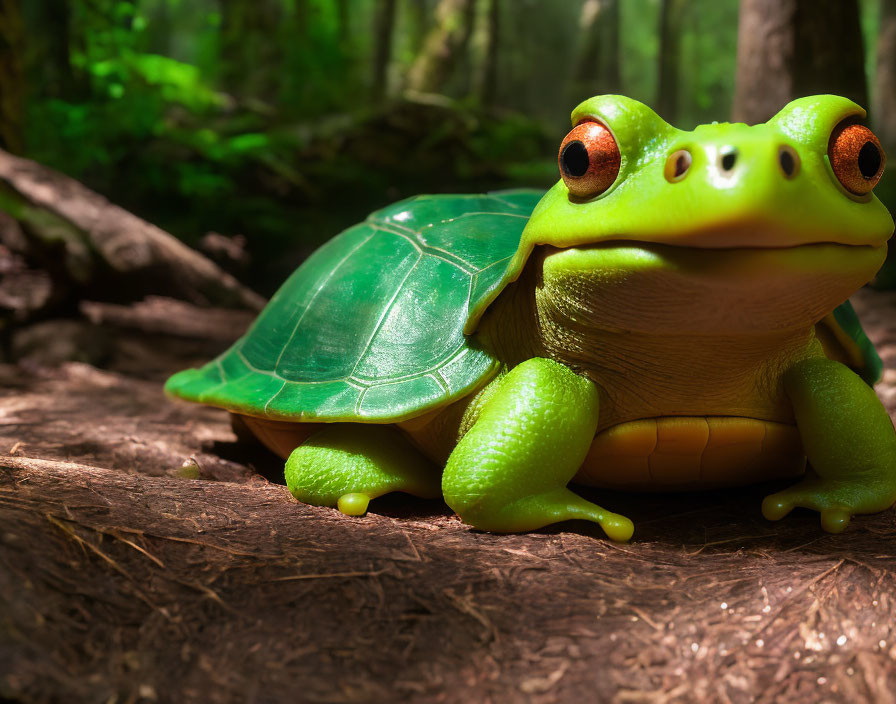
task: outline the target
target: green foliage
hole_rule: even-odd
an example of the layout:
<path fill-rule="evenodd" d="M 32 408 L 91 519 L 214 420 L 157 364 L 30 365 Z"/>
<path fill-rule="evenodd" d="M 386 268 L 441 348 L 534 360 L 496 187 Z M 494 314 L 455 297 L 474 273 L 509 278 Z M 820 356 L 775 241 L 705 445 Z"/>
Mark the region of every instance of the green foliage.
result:
<path fill-rule="evenodd" d="M 468 191 L 518 185 L 548 186 L 556 177 L 555 149 L 567 128 L 570 109 L 587 95 L 575 95 L 570 82 L 583 45 L 582 12 L 585 0 L 501 0 L 497 62 L 498 90 L 494 110 L 484 111 L 473 96 L 487 49 L 487 3 L 479 2 L 472 37 L 444 91 L 427 105 L 402 102 L 399 90 L 436 19 L 438 0 L 397 1 L 389 73 L 393 102 L 378 107 L 367 103 L 373 73 L 375 0 L 30 0 L 22 3 L 26 21 L 27 71 L 31 89 L 25 122 L 29 155 L 84 181 L 103 194 L 192 242 L 208 230 L 246 234 L 256 258 L 281 260 L 284 247 L 301 254 L 375 207 L 416 191 Z M 686 4 L 680 27 L 679 127 L 727 117 L 733 89 L 738 0 L 695 0 Z M 660 0 L 620 0 L 620 49 L 623 92 L 649 104 L 656 103 Z M 863 0 L 865 34 L 871 51 L 879 0 Z"/>
<path fill-rule="evenodd" d="M 686 26 L 682 36 L 681 49 L 680 88 L 688 99 L 680 104 L 679 128 L 691 129 L 698 124 L 715 120 L 723 121 L 727 119 L 733 97 L 734 79 L 736 68 L 736 49 L 738 9 L 738 0 L 718 0 L 712 3 L 687 4 L 683 21 Z M 699 67 L 699 70 L 687 70 L 687 67 Z"/>
<path fill-rule="evenodd" d="M 344 109 L 350 104 L 349 97 L 364 91 L 368 56 L 370 51 L 370 32 L 357 32 L 350 42 L 346 41 L 335 3 L 328 0 L 306 0 L 304 15 L 293 15 L 294 21 L 282 23 L 278 38 L 284 49 L 283 63 L 279 78 L 280 89 L 276 97 L 279 106 L 289 114 L 305 119 Z M 368 26 L 372 20 L 372 2 L 359 5 L 356 1 L 352 6 L 351 21 L 359 27 Z M 295 11 L 300 0 L 285 3 Z"/>
<path fill-rule="evenodd" d="M 659 35 L 658 31 L 660 19 L 659 0 L 621 0 L 621 20 L 623 28 L 620 44 L 620 50 L 624 59 L 621 66 L 626 95 L 649 104 L 653 103 L 658 92 L 657 77 L 657 67 L 659 48 Z"/>

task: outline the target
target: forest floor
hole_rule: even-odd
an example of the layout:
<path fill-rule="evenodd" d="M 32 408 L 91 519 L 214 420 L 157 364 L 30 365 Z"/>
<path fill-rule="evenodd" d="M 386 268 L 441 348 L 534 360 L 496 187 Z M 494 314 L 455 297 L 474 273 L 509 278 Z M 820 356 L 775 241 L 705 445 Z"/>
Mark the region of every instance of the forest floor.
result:
<path fill-rule="evenodd" d="M 0 697 L 25 702 L 450 702 L 895 701 L 896 697 L 896 512 L 856 517 L 843 535 L 824 534 L 815 513 L 799 511 L 774 524 L 761 518 L 758 505 L 770 488 L 665 496 L 600 493 L 600 503 L 635 520 L 636 534 L 630 544 L 609 543 L 595 525 L 573 522 L 523 535 L 491 535 L 464 526 L 442 503 L 397 496 L 376 501 L 367 517 L 353 518 L 295 502 L 281 482 L 282 464 L 259 447 L 237 441 L 222 411 L 165 400 L 160 383 L 170 371 L 198 362 L 219 347 L 107 325 L 49 326 L 36 355 L 17 366 L 0 366 Z M 892 415 L 896 407 L 896 294 L 864 290 L 856 304 L 889 369 L 878 391 Z M 102 347 L 102 368 L 82 361 L 54 364 L 51 348 L 77 350 L 79 335 Z"/>

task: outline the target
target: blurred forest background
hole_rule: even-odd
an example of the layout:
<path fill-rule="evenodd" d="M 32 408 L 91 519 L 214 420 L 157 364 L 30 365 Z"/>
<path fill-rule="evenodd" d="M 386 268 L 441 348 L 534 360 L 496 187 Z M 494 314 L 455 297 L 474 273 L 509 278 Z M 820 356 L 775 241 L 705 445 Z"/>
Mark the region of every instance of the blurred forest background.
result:
<path fill-rule="evenodd" d="M 267 296 L 311 249 L 380 205 L 420 192 L 473 191 L 518 186 L 548 187 L 557 177 L 555 151 L 568 128 L 568 113 L 581 100 L 599 93 L 623 93 L 652 105 L 666 120 L 684 128 L 710 120 L 763 121 L 793 96 L 817 92 L 840 92 L 870 107 L 871 120 L 885 143 L 896 143 L 894 96 L 896 48 L 896 0 L 424 0 L 0 0 L 0 147 L 62 171 L 210 255 Z"/>
<path fill-rule="evenodd" d="M 217 408 L 163 401 L 162 383 L 173 371 L 204 363 L 239 337 L 272 292 L 314 247 L 388 202 L 423 192 L 472 192 L 519 186 L 547 188 L 558 179 L 556 156 L 575 104 L 595 94 L 618 92 L 646 102 L 680 128 L 718 119 L 761 123 L 798 95 L 839 92 L 870 108 L 871 127 L 896 155 L 896 0 L 0 0 L 0 702 L 465 701 L 805 701 L 892 702 L 896 686 L 892 550 L 881 549 L 896 533 L 893 511 L 862 518 L 846 534 L 825 537 L 808 510 L 772 527 L 757 511 L 762 488 L 704 495 L 606 497 L 623 512 L 641 518 L 635 542 L 623 548 L 602 541 L 599 528 L 565 527 L 515 536 L 494 536 L 463 527 L 440 502 L 379 499 L 373 516 L 356 520 L 294 502 L 282 485 L 282 461 L 259 450 Z M 858 311 L 887 366 L 879 395 L 896 418 L 896 293 L 865 290 L 855 297 Z M 875 191 L 896 210 L 894 159 Z"/>

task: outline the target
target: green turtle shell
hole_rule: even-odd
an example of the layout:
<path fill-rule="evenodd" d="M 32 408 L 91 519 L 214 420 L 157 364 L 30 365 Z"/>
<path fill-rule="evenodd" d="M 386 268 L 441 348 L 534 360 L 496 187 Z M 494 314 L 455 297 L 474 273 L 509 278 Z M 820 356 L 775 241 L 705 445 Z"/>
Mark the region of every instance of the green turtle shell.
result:
<path fill-rule="evenodd" d="M 407 419 L 465 396 L 497 373 L 499 361 L 465 332 L 504 286 L 519 275 L 525 257 L 518 256 L 521 234 L 542 192 L 527 189 L 476 195 L 427 195 L 407 199 L 371 214 L 364 222 L 347 229 L 314 252 L 281 287 L 245 335 L 223 354 L 201 368 L 185 370 L 169 378 L 165 390 L 172 395 L 252 416 L 295 421 L 338 421 L 393 422 Z"/>
<path fill-rule="evenodd" d="M 314 252 L 281 287 L 246 334 L 223 354 L 199 369 L 189 369 L 171 376 L 165 387 L 169 394 L 251 416 L 290 421 L 329 422 L 399 422 L 445 405 L 474 391 L 497 373 L 501 363 L 470 334 L 487 306 L 520 272 L 529 253 L 521 248 L 521 235 L 531 213 L 543 193 L 531 190 L 513 190 L 480 195 L 425 195 L 404 200 L 371 214 L 365 221 L 344 231 Z M 834 332 L 826 352 L 851 365 L 872 385 L 880 376 L 881 362 L 848 301 L 818 324 Z"/>

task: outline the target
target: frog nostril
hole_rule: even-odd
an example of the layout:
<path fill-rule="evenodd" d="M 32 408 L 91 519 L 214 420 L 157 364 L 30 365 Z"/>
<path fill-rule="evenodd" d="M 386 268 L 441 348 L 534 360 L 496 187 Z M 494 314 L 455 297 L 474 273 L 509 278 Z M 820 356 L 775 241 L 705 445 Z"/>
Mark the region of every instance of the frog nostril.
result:
<path fill-rule="evenodd" d="M 786 179 L 790 179 L 794 177 L 799 169 L 800 163 L 799 157 L 796 151 L 788 145 L 782 145 L 778 151 L 778 157 L 779 165 Z"/>
<path fill-rule="evenodd" d="M 730 149 L 722 154 L 720 160 L 720 165 L 723 171 L 731 171 L 734 167 L 736 163 L 738 154 L 736 149 Z"/>
<path fill-rule="evenodd" d="M 665 166 L 664 171 L 665 178 L 670 182 L 676 182 L 682 180 L 686 175 L 692 163 L 692 157 L 689 151 L 684 149 L 680 149 L 673 153 L 668 159 Z"/>

